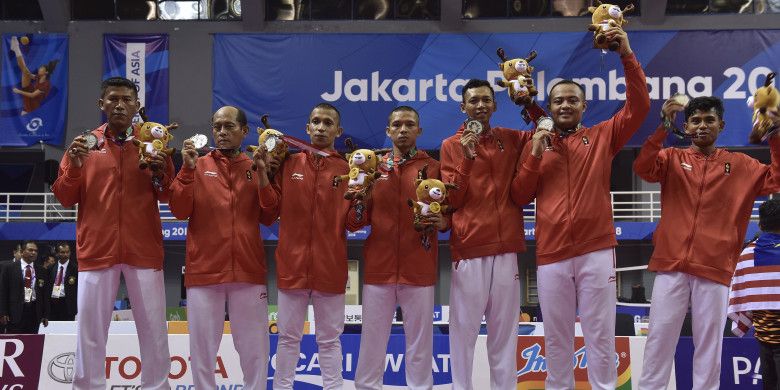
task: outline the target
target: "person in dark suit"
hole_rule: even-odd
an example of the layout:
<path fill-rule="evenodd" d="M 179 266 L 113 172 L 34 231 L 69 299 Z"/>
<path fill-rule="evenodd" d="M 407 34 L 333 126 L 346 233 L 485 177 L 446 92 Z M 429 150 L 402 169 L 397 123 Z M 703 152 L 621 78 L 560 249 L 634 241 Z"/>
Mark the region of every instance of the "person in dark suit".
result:
<path fill-rule="evenodd" d="M 48 325 L 48 321 L 44 316 L 44 309 L 48 299 L 45 288 L 46 276 L 42 269 L 34 265 L 38 252 L 37 244 L 33 241 L 25 241 L 22 246 L 22 258 L 17 262 L 3 262 L 0 283 L 0 324 L 5 324 L 7 333 L 12 334 L 38 334 L 39 324 Z"/>
<path fill-rule="evenodd" d="M 18 243 L 15 247 L 13 253 L 13 258 L 9 261 L 19 261 L 21 258 L 22 247 L 21 243 Z"/>
<path fill-rule="evenodd" d="M 14 246 L 13 253 L 13 257 L 8 260 L 0 260 L 0 289 L 3 288 L 2 280 L 2 274 L 3 268 L 2 264 L 7 262 L 9 263 L 14 262 L 18 262 L 21 258 L 22 248 L 21 241 Z M 7 333 L 6 329 L 6 325 L 0 321 L 0 334 L 5 334 Z"/>
<path fill-rule="evenodd" d="M 48 299 L 48 303 L 44 311 L 44 318 L 54 321 L 74 321 L 77 309 L 78 270 L 76 261 L 71 259 L 71 252 L 69 244 L 65 242 L 58 242 L 55 247 L 55 257 L 57 261 L 47 272 L 47 277 L 46 292 Z"/>

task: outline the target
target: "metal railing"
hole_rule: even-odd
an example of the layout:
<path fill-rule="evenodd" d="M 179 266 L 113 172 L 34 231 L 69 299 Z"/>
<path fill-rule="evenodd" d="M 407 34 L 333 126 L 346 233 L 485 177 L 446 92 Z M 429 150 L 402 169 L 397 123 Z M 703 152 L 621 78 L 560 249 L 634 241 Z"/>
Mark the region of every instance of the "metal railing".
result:
<path fill-rule="evenodd" d="M 67 208 L 63 207 L 52 193 L 0 193 L 0 219 L 4 222 L 76 222 L 78 206 Z M 614 220 L 618 222 L 657 222 L 661 215 L 660 191 L 615 191 L 610 194 Z M 167 203 L 159 203 L 160 216 L 162 221 L 170 222 L 178 220 L 171 213 Z M 531 203 L 524 208 L 524 220 L 530 222 L 535 221 L 535 203 Z M 755 200 L 751 215 L 751 220 L 758 220 L 758 208 L 764 200 Z"/>

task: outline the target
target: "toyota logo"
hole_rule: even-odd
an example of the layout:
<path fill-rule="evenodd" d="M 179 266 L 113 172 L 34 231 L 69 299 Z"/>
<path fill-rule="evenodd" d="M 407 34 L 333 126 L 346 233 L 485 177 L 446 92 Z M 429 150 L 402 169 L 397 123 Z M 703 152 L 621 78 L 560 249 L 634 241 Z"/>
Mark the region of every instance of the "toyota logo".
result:
<path fill-rule="evenodd" d="M 49 362 L 48 371 L 49 377 L 60 383 L 73 383 L 75 356 L 75 352 L 69 352 L 67 353 L 63 353 L 56 356 Z"/>

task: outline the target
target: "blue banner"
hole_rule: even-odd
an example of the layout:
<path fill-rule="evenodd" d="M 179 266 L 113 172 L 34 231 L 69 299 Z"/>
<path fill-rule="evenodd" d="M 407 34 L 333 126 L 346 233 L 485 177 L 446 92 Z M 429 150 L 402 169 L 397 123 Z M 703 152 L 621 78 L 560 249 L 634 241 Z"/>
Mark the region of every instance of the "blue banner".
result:
<path fill-rule="evenodd" d="M 296 370 L 296 381 L 294 385 L 294 389 L 322 389 L 322 382 L 318 349 L 315 338 L 306 334 L 301 340 L 300 357 Z M 391 334 L 388 341 L 383 383 L 385 388 L 406 388 L 405 369 L 405 339 L 404 335 Z M 451 373 L 449 349 L 449 337 L 438 335 L 433 337 L 432 362 L 432 371 L 434 386 L 449 385 L 451 381 Z M 345 335 L 340 336 L 343 359 L 343 378 L 346 383 L 353 386 L 359 354 L 360 335 Z M 276 367 L 276 352 L 278 340 L 278 335 L 271 334 L 270 339 L 270 357 L 268 376 L 269 390 Z"/>
<path fill-rule="evenodd" d="M 723 342 L 720 376 L 720 389 L 762 389 L 763 385 L 759 361 L 759 347 L 756 340 L 751 337 L 738 338 L 734 337 L 724 337 Z M 693 363 L 694 345 L 691 337 L 681 337 L 677 344 L 675 359 L 675 376 L 677 389 L 689 389 L 693 387 L 692 374 L 694 370 Z"/>
<path fill-rule="evenodd" d="M 67 121 L 68 69 L 68 38 L 66 34 L 2 34 L 2 78 L 0 82 L 0 146 L 28 146 L 40 142 L 57 145 L 62 145 Z"/>
<path fill-rule="evenodd" d="M 213 108 L 233 104 L 245 109 L 253 126 L 259 125 L 261 114 L 269 113 L 272 126 L 292 135 L 308 139 L 304 129 L 311 108 L 319 102 L 330 102 L 341 111 L 344 131 L 361 147 L 387 147 L 391 145 L 385 134 L 388 113 L 395 107 L 408 104 L 420 112 L 423 131 L 417 146 L 426 149 L 438 149 L 443 139 L 451 135 L 465 118 L 459 107 L 461 88 L 469 78 L 487 79 L 496 87 L 498 111 L 493 117 L 492 124 L 523 129 L 531 128 L 520 119 L 519 108 L 510 101 L 504 88 L 494 85 L 501 77 L 496 49 L 502 46 L 509 58 L 526 57 L 531 50 L 536 50 L 539 56 L 530 63 L 535 69 L 533 76 L 539 92 L 537 99 L 543 106 L 547 103 L 547 90 L 560 78 L 571 78 L 584 85 L 589 103 L 582 123 L 591 125 L 611 117 L 623 104 L 625 97 L 624 72 L 618 55 L 593 49 L 591 32 L 577 33 L 451 34 L 217 34 L 214 41 Z M 659 123 L 658 114 L 665 99 L 678 92 L 693 96 L 713 95 L 724 99 L 726 128 L 718 140 L 720 146 L 742 146 L 747 144 L 752 114 L 745 101 L 764 82 L 766 73 L 780 70 L 780 30 L 740 30 L 736 31 L 629 31 L 631 46 L 645 70 L 652 100 L 651 112 L 644 124 L 627 145 L 639 147 Z M 256 143 L 254 137 L 247 137 L 247 142 Z"/>
<path fill-rule="evenodd" d="M 76 222 L 0 222 L 0 240 L 23 240 L 27 239 L 38 240 L 75 240 Z M 614 222 L 617 241 L 633 241 L 650 240 L 657 225 L 657 222 Z M 164 241 L 182 241 L 186 239 L 187 233 L 187 222 L 162 222 L 162 233 Z M 261 237 L 266 241 L 278 241 L 279 225 L 277 221 L 270 226 L 260 225 Z M 366 227 L 354 232 L 347 232 L 347 240 L 365 240 L 370 232 L 370 227 Z M 746 242 L 754 238 L 759 231 L 757 222 L 751 221 L 748 225 L 745 240 Z M 535 240 L 535 223 L 525 222 L 525 240 Z M 438 240 L 449 240 L 449 232 L 439 232 Z M 7 214 L 13 217 L 19 216 L 19 212 L 11 212 Z M 0 210 L 0 219 L 6 215 L 5 211 Z"/>
<path fill-rule="evenodd" d="M 161 35 L 104 35 L 104 68 L 103 75 L 104 79 L 118 76 L 127 78 L 134 82 L 139 88 L 139 98 L 150 120 L 167 124 L 169 120 L 168 105 L 169 90 L 168 55 L 168 37 L 165 33 Z M 140 116 L 136 115 L 134 122 L 140 121 Z"/>

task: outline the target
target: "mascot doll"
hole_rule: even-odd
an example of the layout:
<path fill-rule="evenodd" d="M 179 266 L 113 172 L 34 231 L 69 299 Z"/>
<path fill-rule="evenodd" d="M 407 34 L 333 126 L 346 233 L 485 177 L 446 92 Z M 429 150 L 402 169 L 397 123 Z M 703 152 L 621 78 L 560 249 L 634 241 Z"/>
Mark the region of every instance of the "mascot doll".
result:
<path fill-rule="evenodd" d="M 529 63 L 537 56 L 536 51 L 531 51 L 527 58 L 520 58 L 508 59 L 503 49 L 498 47 L 497 54 L 502 62 L 498 64 L 503 74 L 503 78 L 497 84 L 508 89 L 510 99 L 516 102 L 518 98 L 523 103 L 530 102 L 533 96 L 537 96 L 538 92 L 534 85 L 531 75 L 534 69 Z"/>
<path fill-rule="evenodd" d="M 287 143 L 283 140 L 284 135 L 283 133 L 269 126 L 268 117 L 270 117 L 266 114 L 261 117 L 261 121 L 264 127 L 265 128 L 258 128 L 257 131 L 259 135 L 257 146 L 253 145 L 248 146 L 247 150 L 252 153 L 261 145 L 263 145 L 270 157 L 276 159 L 281 162 L 284 161 L 289 154 L 289 149 Z M 256 166 L 253 164 L 252 169 L 256 171 Z"/>
<path fill-rule="evenodd" d="M 765 140 L 775 130 L 770 115 L 777 116 L 780 103 L 780 94 L 777 89 L 771 85 L 776 75 L 774 72 L 769 74 L 763 86 L 757 89 L 754 95 L 748 99 L 748 106 L 753 109 L 753 124 L 749 139 L 750 143 L 758 144 Z"/>
<path fill-rule="evenodd" d="M 618 27 L 622 28 L 627 22 L 623 15 L 635 9 L 631 3 L 622 10 L 617 5 L 602 3 L 598 0 L 595 1 L 596 6 L 589 6 L 588 11 L 592 13 L 592 24 L 589 25 L 588 30 L 594 32 L 594 48 L 598 48 L 604 50 L 616 51 L 620 45 L 618 41 L 607 42 L 607 38 L 604 33 L 611 28 Z"/>
<path fill-rule="evenodd" d="M 361 200 L 365 198 L 370 187 L 374 180 L 382 175 L 377 171 L 378 158 L 375 152 L 369 149 L 358 149 L 346 155 L 350 170 L 347 175 L 338 176 L 334 177 L 334 185 L 343 180 L 348 180 L 348 189 L 343 198 L 350 200 L 354 199 Z"/>
<path fill-rule="evenodd" d="M 147 157 L 155 153 L 163 153 L 170 156 L 175 152 L 175 148 L 169 148 L 168 145 L 173 138 L 171 131 L 179 126 L 176 122 L 167 126 L 154 122 L 149 121 L 145 119 L 141 126 L 137 137 L 133 138 L 132 141 L 139 149 L 139 169 L 146 169 L 149 165 Z"/>
<path fill-rule="evenodd" d="M 416 201 L 409 199 L 408 204 L 412 208 L 414 215 L 413 221 L 415 230 L 421 232 L 421 243 L 426 250 L 429 250 L 431 245 L 430 234 L 435 234 L 433 226 L 423 222 L 423 217 L 433 214 L 445 214 L 449 212 L 449 207 L 446 203 L 448 190 L 457 188 L 454 184 L 444 183 L 440 180 L 427 178 L 427 164 L 418 173 L 418 177 L 415 181 L 416 187 Z"/>

